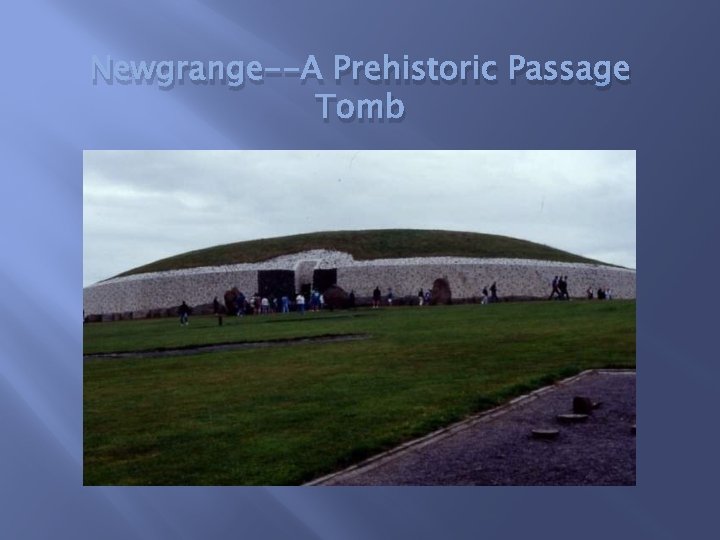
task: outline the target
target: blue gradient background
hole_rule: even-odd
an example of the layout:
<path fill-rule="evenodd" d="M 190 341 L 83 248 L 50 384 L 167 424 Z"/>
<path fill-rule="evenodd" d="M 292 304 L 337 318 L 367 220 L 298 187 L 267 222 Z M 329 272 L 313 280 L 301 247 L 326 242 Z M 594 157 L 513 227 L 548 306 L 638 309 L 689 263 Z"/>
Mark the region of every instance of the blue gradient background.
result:
<path fill-rule="evenodd" d="M 556 538 L 700 538 L 715 530 L 718 444 L 715 397 L 718 378 L 715 309 L 703 296 L 714 289 L 718 212 L 717 137 L 719 72 L 716 62 L 718 7 L 705 2 L 600 2 L 509 0 L 501 2 L 322 2 L 308 8 L 294 2 L 156 1 L 143 3 L 69 0 L 6 5 L 0 24 L 2 59 L 0 92 L 2 180 L 0 195 L 3 250 L 0 328 L 0 538 L 8 538 L 438 538 L 518 538 L 544 531 Z M 384 489 L 258 488 L 86 488 L 82 486 L 82 150 L 87 149 L 148 149 L 328 148 L 637 149 L 639 296 L 638 317 L 639 409 L 637 488 L 388 488 Z M 632 67 L 632 83 L 601 91 L 583 84 L 513 85 L 386 85 L 405 101 L 406 119 L 398 123 L 323 123 L 313 96 L 319 87 L 280 77 L 233 92 L 222 86 L 180 86 L 169 92 L 146 86 L 91 86 L 92 54 L 131 58 L 257 58 L 267 65 L 301 65 L 308 53 L 316 53 L 324 68 L 334 52 L 372 58 L 383 54 L 467 58 L 474 53 L 499 60 L 514 52 L 537 58 L 624 58 Z M 350 98 L 384 93 L 387 86 L 344 83 L 337 90 Z"/>

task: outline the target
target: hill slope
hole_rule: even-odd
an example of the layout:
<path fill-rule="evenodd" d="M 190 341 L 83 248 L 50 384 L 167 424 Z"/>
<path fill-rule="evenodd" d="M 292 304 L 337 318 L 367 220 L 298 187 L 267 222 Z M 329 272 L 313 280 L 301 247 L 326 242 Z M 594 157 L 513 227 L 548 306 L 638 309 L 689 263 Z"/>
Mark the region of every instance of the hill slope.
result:
<path fill-rule="evenodd" d="M 447 256 L 502 258 L 522 258 L 564 262 L 603 263 L 544 245 L 504 236 L 476 233 L 433 230 L 395 229 L 377 230 L 320 232 L 232 243 L 188 252 L 153 262 L 124 272 L 120 276 L 149 272 L 230 264 L 260 262 L 282 255 L 315 249 L 334 250 L 351 253 L 356 260 L 366 260 L 384 258 Z"/>

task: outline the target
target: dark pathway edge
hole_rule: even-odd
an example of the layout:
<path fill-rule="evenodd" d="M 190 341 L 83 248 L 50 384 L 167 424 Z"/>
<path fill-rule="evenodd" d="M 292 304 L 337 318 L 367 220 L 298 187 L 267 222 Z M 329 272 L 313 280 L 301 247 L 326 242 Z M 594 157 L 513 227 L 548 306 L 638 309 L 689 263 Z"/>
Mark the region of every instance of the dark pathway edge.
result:
<path fill-rule="evenodd" d="M 160 348 L 144 350 L 88 354 L 83 356 L 83 360 L 109 360 L 135 358 L 152 358 L 182 356 L 202 354 L 210 352 L 217 352 L 261 348 L 307 344 L 319 344 L 362 340 L 371 338 L 370 334 L 324 334 L 319 336 L 290 338 L 285 338 L 272 340 L 232 342 L 203 345 L 192 345 L 174 348 Z"/>

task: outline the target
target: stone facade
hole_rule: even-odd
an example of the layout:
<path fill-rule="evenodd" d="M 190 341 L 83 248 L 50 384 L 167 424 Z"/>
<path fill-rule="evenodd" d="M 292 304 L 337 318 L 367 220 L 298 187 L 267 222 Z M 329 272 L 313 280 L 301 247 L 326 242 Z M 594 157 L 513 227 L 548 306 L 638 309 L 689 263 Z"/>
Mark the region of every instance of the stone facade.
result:
<path fill-rule="evenodd" d="M 585 297 L 587 288 L 610 288 L 614 298 L 635 298 L 635 270 L 596 265 L 561 263 L 543 261 L 509 260 L 498 262 L 488 259 L 481 262 L 427 263 L 421 261 L 411 265 L 399 265 L 387 264 L 359 267 L 338 268 L 338 285 L 349 291 L 353 290 L 361 296 L 369 296 L 374 286 L 379 286 L 384 295 L 390 287 L 396 296 L 416 295 L 420 288 L 426 290 L 431 288 L 435 279 L 444 278 L 448 280 L 454 299 L 466 299 L 481 296 L 481 290 L 496 281 L 499 296 L 514 296 L 539 298 L 548 297 L 551 291 L 551 282 L 556 275 L 568 275 L 568 291 L 571 297 Z"/>
<path fill-rule="evenodd" d="M 500 298 L 510 296 L 543 298 L 549 295 L 553 276 L 567 274 L 570 297 L 584 297 L 587 288 L 611 288 L 613 298 L 636 298 L 636 271 L 628 269 L 600 265 L 516 259 L 484 259 L 453 257 L 436 257 L 355 261 L 350 254 L 320 250 L 315 250 L 281 257 L 260 263 L 198 268 L 141 274 L 115 278 L 86 287 L 83 292 L 83 304 L 86 315 L 117 313 L 132 313 L 141 318 L 149 311 L 177 306 L 184 300 L 190 305 L 209 304 L 215 296 L 222 300 L 224 292 L 235 286 L 248 295 L 255 293 L 258 287 L 257 270 L 283 269 L 296 271 L 297 286 L 306 282 L 314 269 L 337 268 L 337 284 L 348 292 L 353 290 L 358 297 L 370 296 L 375 286 L 380 286 L 384 296 L 391 287 L 396 297 L 415 296 L 420 288 L 427 290 L 438 277 L 449 281 L 453 299 L 461 300 L 479 297 L 483 287 L 496 282 Z"/>

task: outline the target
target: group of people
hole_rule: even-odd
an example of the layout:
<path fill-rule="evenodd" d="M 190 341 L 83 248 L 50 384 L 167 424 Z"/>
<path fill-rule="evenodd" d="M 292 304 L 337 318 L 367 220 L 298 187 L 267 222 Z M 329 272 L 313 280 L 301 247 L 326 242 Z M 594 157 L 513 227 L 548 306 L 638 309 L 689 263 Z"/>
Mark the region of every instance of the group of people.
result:
<path fill-rule="evenodd" d="M 425 291 L 424 292 L 422 288 L 418 291 L 418 305 L 421 306 L 426 305 L 424 304 L 430 305 L 431 301 L 431 291 L 429 290 Z"/>
<path fill-rule="evenodd" d="M 555 276 L 552 282 L 552 290 L 549 299 L 570 300 L 570 297 L 568 291 L 568 276 Z M 597 299 L 603 300 L 612 298 L 612 292 L 609 287 L 599 288 L 594 292 L 592 287 L 590 285 L 586 291 L 586 295 L 587 299 L 594 299 L 597 293 Z"/>
<path fill-rule="evenodd" d="M 234 309 L 235 315 L 240 316 L 247 314 L 289 313 L 292 309 L 304 315 L 307 306 L 308 311 L 319 311 L 325 307 L 324 295 L 314 288 L 307 298 L 302 293 L 298 293 L 293 300 L 287 295 L 283 295 L 279 298 L 272 295 L 268 297 L 255 294 L 248 300 L 241 291 L 234 297 Z M 549 299 L 570 300 L 568 289 L 568 276 L 564 276 L 555 276 L 551 283 L 552 289 Z M 394 295 L 392 287 L 387 289 L 387 293 L 383 295 L 379 285 L 372 291 L 372 308 L 376 309 L 383 305 L 383 296 L 388 307 L 393 305 Z M 500 302 L 497 293 L 497 283 L 493 282 L 489 287 L 485 286 L 482 290 L 481 303 L 486 304 Z M 586 292 L 588 299 L 594 299 L 596 294 L 598 300 L 611 299 L 613 295 L 609 287 L 599 288 L 595 291 L 589 286 Z M 420 288 L 417 294 L 419 306 L 430 305 L 432 297 L 431 291 Z M 181 324 L 187 325 L 191 309 L 184 300 L 178 310 Z M 216 296 L 213 301 L 213 312 L 218 315 L 222 314 L 220 302 Z M 355 294 L 352 290 L 349 295 L 348 307 L 355 308 Z"/>
<path fill-rule="evenodd" d="M 279 298 L 273 295 L 269 296 L 262 296 L 256 293 L 249 299 L 239 290 L 233 299 L 231 313 L 237 316 L 277 313 L 288 313 L 293 310 L 301 314 L 310 311 L 317 312 L 325 308 L 325 297 L 319 290 L 313 289 L 307 297 L 300 292 L 291 300 L 291 296 L 283 295 Z M 189 318 L 192 308 L 183 300 L 177 311 L 180 318 L 180 324 L 185 325 L 189 324 Z M 222 316 L 226 311 L 217 296 L 213 300 L 213 313 L 218 316 L 219 324 L 222 324 Z M 378 285 L 373 293 L 373 307 L 379 307 L 382 302 L 382 295 Z M 347 307 L 354 308 L 356 297 L 353 289 L 348 295 Z M 389 288 L 386 297 L 387 304 L 392 306 L 393 298 L 392 288 Z"/>
<path fill-rule="evenodd" d="M 489 287 L 487 286 L 483 287 L 481 301 L 482 304 L 495 303 L 500 301 L 497 292 L 497 283 L 493 282 Z M 431 305 L 432 293 L 430 289 L 426 290 L 420 288 L 417 294 L 418 306 Z M 382 299 L 382 294 L 378 285 L 373 292 L 373 308 L 381 307 Z M 387 302 L 387 305 L 391 306 L 393 302 L 393 295 L 392 288 L 389 288 L 386 298 Z"/>
<path fill-rule="evenodd" d="M 549 299 L 566 300 L 570 300 L 568 289 L 568 276 L 555 276 L 552 282 L 552 290 Z"/>
<path fill-rule="evenodd" d="M 497 295 L 497 286 L 496 282 L 493 282 L 488 291 L 488 286 L 483 287 L 481 300 L 481 304 L 495 303 L 499 302 L 499 298 Z"/>
<path fill-rule="evenodd" d="M 372 299 L 372 308 L 375 309 L 380 307 L 382 303 L 382 294 L 379 286 L 375 286 L 377 287 L 373 290 Z M 388 306 L 392 306 L 393 302 L 394 296 L 392 288 L 388 288 L 388 291 L 386 295 L 386 301 Z"/>
<path fill-rule="evenodd" d="M 612 292 L 610 288 L 598 288 L 596 292 L 598 300 L 608 300 L 612 299 Z M 586 290 L 587 299 L 592 300 L 595 296 L 592 287 L 588 287 L 587 292 Z"/>
<path fill-rule="evenodd" d="M 308 299 L 300 292 L 292 301 L 289 295 L 283 295 L 279 298 L 273 295 L 267 296 L 262 296 L 256 293 L 248 300 L 241 291 L 235 296 L 233 308 L 236 316 L 278 313 L 288 313 L 294 307 L 297 312 L 305 313 L 306 303 L 311 311 L 319 311 L 324 307 L 325 303 L 324 296 L 317 290 L 312 290 Z M 213 310 L 215 314 L 221 313 L 221 304 L 216 296 L 213 301 Z"/>

